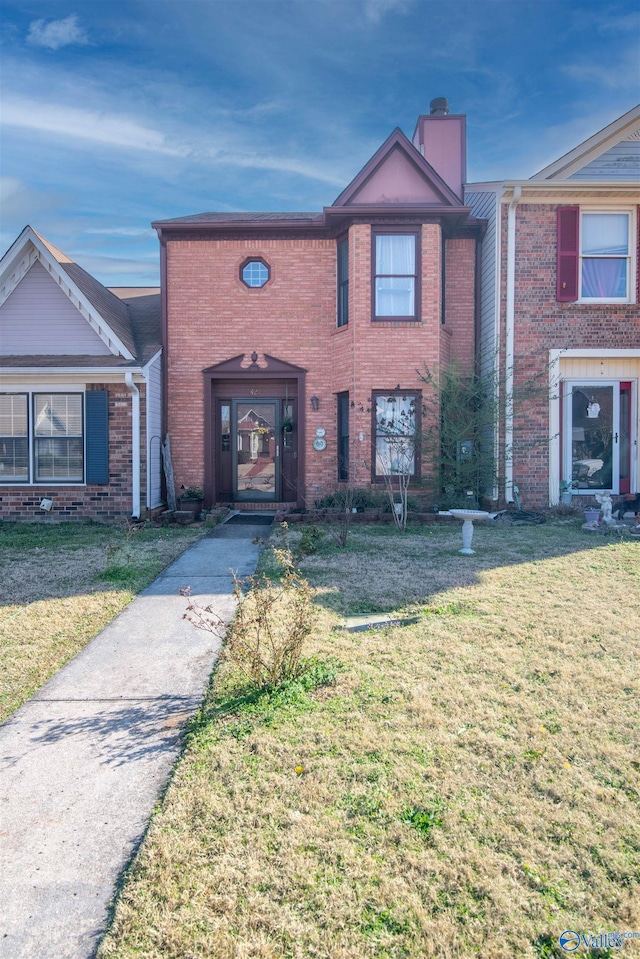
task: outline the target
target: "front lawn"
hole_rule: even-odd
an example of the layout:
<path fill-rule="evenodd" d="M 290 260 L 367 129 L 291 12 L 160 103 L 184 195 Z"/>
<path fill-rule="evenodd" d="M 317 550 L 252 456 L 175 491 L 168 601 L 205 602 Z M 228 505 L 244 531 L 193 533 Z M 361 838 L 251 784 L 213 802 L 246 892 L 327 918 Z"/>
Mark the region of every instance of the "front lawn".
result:
<path fill-rule="evenodd" d="M 160 529 L 146 528 L 133 533 L 123 526 L 88 523 L 41 524 L 0 522 L 0 722 L 37 689 L 123 609 L 139 591 L 151 582 L 160 571 L 203 534 L 203 527 Z"/>
<path fill-rule="evenodd" d="M 586 535 L 576 523 L 530 528 L 477 528 L 474 558 L 459 556 L 460 527 L 424 527 L 403 536 L 384 528 L 356 528 L 343 552 L 328 539 L 300 566 L 315 588 L 318 619 L 306 654 L 319 658 L 309 682 L 295 682 L 270 694 L 252 694 L 227 661 L 219 668 L 171 784 L 124 885 L 99 956 L 132 959 L 280 959 L 418 959 L 422 957 L 502 959 L 559 959 L 558 937 L 566 928 L 593 935 L 610 931 L 640 931 L 640 764 L 639 741 L 640 543 Z M 358 633 L 340 628 L 344 615 L 391 611 L 408 623 Z M 638 941 L 627 941 L 621 955 L 638 955 Z M 614 951 L 582 950 L 576 955 L 613 956 Z"/>

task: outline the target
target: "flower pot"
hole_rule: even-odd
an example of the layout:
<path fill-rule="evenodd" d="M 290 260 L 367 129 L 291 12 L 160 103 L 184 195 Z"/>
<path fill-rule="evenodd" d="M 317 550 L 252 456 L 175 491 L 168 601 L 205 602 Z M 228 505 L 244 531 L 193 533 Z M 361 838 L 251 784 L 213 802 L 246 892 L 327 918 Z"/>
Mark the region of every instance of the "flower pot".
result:
<path fill-rule="evenodd" d="M 180 498 L 180 511 L 188 511 L 194 514 L 194 520 L 198 520 L 202 509 L 203 501 L 199 499 Z"/>
<path fill-rule="evenodd" d="M 600 515 L 600 508 L 585 508 L 584 513 L 585 523 L 597 523 L 599 519 Z"/>
<path fill-rule="evenodd" d="M 562 504 L 565 505 L 570 506 L 572 502 L 572 497 L 573 495 L 571 491 L 563 491 L 560 496 Z"/>

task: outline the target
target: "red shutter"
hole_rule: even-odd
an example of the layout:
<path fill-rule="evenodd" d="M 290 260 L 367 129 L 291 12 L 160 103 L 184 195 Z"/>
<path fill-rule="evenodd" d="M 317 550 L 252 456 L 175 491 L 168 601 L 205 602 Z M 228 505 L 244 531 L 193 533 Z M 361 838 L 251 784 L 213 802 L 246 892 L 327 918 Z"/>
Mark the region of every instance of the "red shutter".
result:
<path fill-rule="evenodd" d="M 557 215 L 557 302 L 572 302 L 578 300 L 578 253 L 579 231 L 579 207 L 574 206 L 570 207 L 558 207 Z"/>

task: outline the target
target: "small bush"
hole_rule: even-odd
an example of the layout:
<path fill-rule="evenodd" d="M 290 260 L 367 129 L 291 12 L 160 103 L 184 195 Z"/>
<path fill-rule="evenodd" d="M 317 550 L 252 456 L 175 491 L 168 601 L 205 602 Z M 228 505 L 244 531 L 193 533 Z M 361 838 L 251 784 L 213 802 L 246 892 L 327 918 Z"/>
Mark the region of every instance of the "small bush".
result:
<path fill-rule="evenodd" d="M 275 583 L 266 577 L 256 575 L 234 580 L 234 593 L 237 603 L 236 616 L 227 630 L 224 623 L 210 607 L 202 609 L 191 602 L 184 616 L 198 626 L 220 635 L 226 631 L 225 644 L 221 655 L 241 671 L 255 688 L 260 690 L 279 687 L 301 676 L 307 666 L 302 660 L 303 645 L 312 628 L 315 613 L 310 584 L 297 572 L 291 551 L 287 547 L 273 548 L 275 560 L 281 572 L 279 582 Z"/>

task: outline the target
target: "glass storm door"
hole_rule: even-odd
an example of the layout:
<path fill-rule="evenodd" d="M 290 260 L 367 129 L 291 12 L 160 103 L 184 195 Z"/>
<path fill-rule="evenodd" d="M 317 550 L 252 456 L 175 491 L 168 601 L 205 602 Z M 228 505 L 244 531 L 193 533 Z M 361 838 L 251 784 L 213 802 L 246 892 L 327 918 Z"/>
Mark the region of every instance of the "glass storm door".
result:
<path fill-rule="evenodd" d="M 250 400 L 233 400 L 232 423 L 233 483 L 234 499 L 238 501 L 276 501 L 279 481 L 278 401 L 262 400 L 257 402 Z"/>
<path fill-rule="evenodd" d="M 566 381 L 564 385 L 563 414 L 563 479 L 573 482 L 574 491 L 594 492 L 598 491 L 627 492 L 630 488 L 631 416 L 631 383 L 620 382 L 594 383 L 583 381 Z"/>

